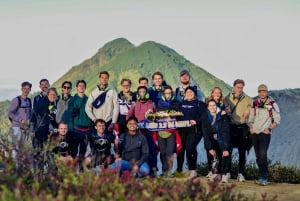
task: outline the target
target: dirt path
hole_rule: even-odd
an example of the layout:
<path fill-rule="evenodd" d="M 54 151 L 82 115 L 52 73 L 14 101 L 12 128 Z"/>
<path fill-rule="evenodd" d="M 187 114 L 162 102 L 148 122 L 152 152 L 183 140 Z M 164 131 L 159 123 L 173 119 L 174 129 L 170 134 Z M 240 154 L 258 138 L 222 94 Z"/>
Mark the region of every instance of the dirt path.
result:
<path fill-rule="evenodd" d="M 254 183 L 254 181 L 248 181 L 240 183 L 235 180 L 231 179 L 228 184 L 223 184 L 221 185 L 235 184 L 234 192 L 239 192 L 245 195 L 250 198 L 254 197 L 254 200 L 262 200 L 262 196 L 260 195 L 267 193 L 267 197 L 270 201 L 274 196 L 278 196 L 276 200 L 281 201 L 300 201 L 300 184 L 275 183 L 269 183 L 269 185 L 265 186 L 260 186 Z M 203 184 L 207 184 L 207 179 L 204 177 L 200 177 L 200 179 Z"/>

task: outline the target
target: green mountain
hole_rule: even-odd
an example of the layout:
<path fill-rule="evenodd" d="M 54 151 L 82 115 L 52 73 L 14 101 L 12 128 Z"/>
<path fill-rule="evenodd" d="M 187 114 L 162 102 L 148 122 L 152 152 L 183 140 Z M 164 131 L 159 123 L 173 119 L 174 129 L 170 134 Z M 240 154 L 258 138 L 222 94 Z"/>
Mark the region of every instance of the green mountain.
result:
<path fill-rule="evenodd" d="M 104 45 L 95 55 L 78 65 L 74 66 L 66 73 L 53 83 L 53 86 L 60 90 L 61 83 L 66 80 L 70 80 L 75 85 L 76 81 L 83 79 L 87 82 L 87 89 L 86 93 L 88 94 L 95 88 L 99 81 L 98 78 L 99 72 L 106 69 L 110 74 L 110 84 L 120 90 L 120 82 L 122 78 L 128 78 L 132 80 L 132 90 L 135 91 L 137 87 L 138 79 L 143 76 L 147 76 L 151 85 L 151 75 L 156 71 L 163 73 L 165 81 L 175 89 L 179 84 L 179 72 L 184 69 L 190 70 L 192 82 L 200 86 L 205 95 L 208 96 L 214 86 L 218 86 L 222 88 L 224 94 L 227 94 L 231 90 L 230 86 L 218 78 L 201 68 L 192 63 L 179 54 L 174 50 L 161 44 L 151 41 L 146 42 L 136 47 L 129 41 L 123 38 L 118 38 Z M 7 132 L 10 124 L 7 118 L 6 113 L 9 102 L 0 102 L 0 132 L 3 133 Z M 77 93 L 74 86 L 72 93 Z"/>
<path fill-rule="evenodd" d="M 107 70 L 110 74 L 110 84 L 119 89 L 121 78 L 127 78 L 131 79 L 133 83 L 132 88 L 133 92 L 136 89 L 139 77 L 144 76 L 148 77 L 151 85 L 151 76 L 153 72 L 158 71 L 164 74 L 165 81 L 174 88 L 179 85 L 179 74 L 181 70 L 186 69 L 190 71 L 193 83 L 199 85 L 206 95 L 210 94 L 211 89 L 215 86 L 220 86 L 223 90 L 225 94 L 231 90 L 230 86 L 224 82 L 203 69 L 195 65 L 189 61 L 172 49 L 161 44 L 151 41 L 146 42 L 136 47 L 127 40 L 123 38 L 119 38 L 104 45 L 95 55 L 78 65 L 73 67 L 64 75 L 53 84 L 54 87 L 60 88 L 61 83 L 65 80 L 70 80 L 75 84 L 76 80 L 83 79 L 87 81 L 87 93 L 89 93 L 95 88 L 98 83 L 98 75 L 100 71 Z"/>

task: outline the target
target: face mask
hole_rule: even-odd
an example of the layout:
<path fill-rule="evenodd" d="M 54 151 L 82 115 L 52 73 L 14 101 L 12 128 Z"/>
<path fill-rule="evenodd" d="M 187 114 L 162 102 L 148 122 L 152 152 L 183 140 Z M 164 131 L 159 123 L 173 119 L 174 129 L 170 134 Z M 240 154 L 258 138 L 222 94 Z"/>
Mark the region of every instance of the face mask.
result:
<path fill-rule="evenodd" d="M 168 94 L 169 95 L 165 95 L 165 100 L 167 101 L 171 100 L 172 96 Z"/>
<path fill-rule="evenodd" d="M 144 93 L 140 93 L 139 95 L 141 99 L 145 99 L 145 95 L 147 94 Z"/>

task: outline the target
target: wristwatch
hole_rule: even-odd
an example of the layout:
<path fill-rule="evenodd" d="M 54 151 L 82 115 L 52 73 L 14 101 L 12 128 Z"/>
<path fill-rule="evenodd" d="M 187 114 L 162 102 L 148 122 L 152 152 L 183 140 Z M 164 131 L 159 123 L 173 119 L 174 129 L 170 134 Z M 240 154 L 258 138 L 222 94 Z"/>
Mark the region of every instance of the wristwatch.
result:
<path fill-rule="evenodd" d="M 272 130 L 272 128 L 268 128 L 269 132 L 273 131 Z"/>

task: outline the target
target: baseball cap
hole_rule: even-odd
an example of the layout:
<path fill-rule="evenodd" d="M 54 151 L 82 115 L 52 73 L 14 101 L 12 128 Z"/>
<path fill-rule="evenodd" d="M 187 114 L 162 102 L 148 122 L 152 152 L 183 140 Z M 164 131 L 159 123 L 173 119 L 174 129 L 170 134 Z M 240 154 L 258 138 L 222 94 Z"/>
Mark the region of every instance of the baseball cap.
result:
<path fill-rule="evenodd" d="M 263 91 L 268 91 L 268 89 L 266 85 L 264 84 L 260 84 L 258 87 L 258 92 Z"/>
<path fill-rule="evenodd" d="M 180 72 L 180 76 L 186 75 L 190 76 L 190 74 L 188 70 L 183 70 Z"/>

